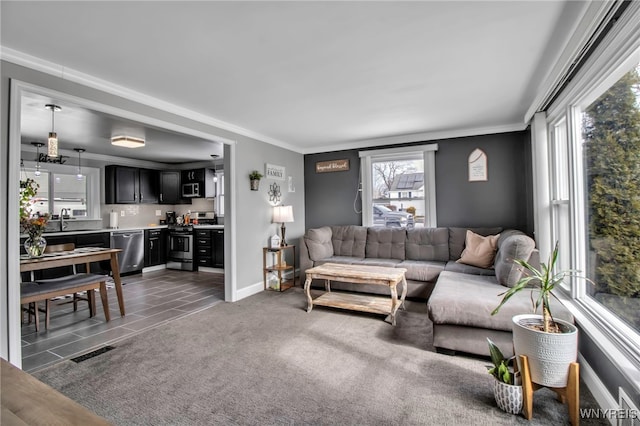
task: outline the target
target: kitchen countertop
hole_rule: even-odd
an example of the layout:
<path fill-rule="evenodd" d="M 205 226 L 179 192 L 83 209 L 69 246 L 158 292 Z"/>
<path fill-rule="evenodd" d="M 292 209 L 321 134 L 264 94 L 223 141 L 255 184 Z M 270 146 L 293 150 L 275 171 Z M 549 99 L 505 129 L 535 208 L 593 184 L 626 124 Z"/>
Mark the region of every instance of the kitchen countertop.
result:
<path fill-rule="evenodd" d="M 88 234 L 92 233 L 113 232 L 121 232 L 141 230 L 156 229 L 165 229 L 169 226 L 165 225 L 157 225 L 153 226 L 145 226 L 122 228 L 113 229 L 109 228 L 105 228 L 93 230 L 66 231 L 52 232 L 47 232 L 42 235 L 46 237 L 49 236 L 58 236 L 76 234 Z M 193 225 L 194 229 L 224 229 L 224 225 L 198 224 L 200 225 Z M 26 237 L 26 235 L 21 235 L 21 237 Z"/>

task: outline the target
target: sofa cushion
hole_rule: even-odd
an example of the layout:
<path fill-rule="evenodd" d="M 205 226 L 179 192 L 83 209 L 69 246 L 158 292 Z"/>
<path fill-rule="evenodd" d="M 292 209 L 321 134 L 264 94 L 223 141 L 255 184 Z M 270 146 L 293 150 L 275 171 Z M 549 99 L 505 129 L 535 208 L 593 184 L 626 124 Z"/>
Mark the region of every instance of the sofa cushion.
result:
<path fill-rule="evenodd" d="M 349 264 L 353 264 L 364 259 L 350 256 L 331 256 L 321 260 L 315 261 L 313 266 L 318 266 L 326 263 Z"/>
<path fill-rule="evenodd" d="M 416 260 L 439 261 L 446 262 L 449 258 L 449 233 L 447 228 L 416 228 L 406 231 L 405 254 L 406 259 L 411 260 Z"/>
<path fill-rule="evenodd" d="M 379 227 L 369 227 L 367 231 L 365 254 L 365 258 L 380 258 L 405 260 L 405 251 L 406 231 L 403 229 L 399 229 Z"/>
<path fill-rule="evenodd" d="M 474 266 L 468 265 L 454 261 L 448 261 L 445 266 L 444 270 L 454 272 L 464 273 L 476 275 L 491 276 L 495 276 L 495 268 L 481 268 Z"/>
<path fill-rule="evenodd" d="M 493 264 L 497 246 L 497 242 L 500 235 L 481 236 L 467 229 L 466 235 L 465 246 L 460 258 L 457 262 L 482 268 L 490 268 Z"/>
<path fill-rule="evenodd" d="M 470 230 L 477 234 L 484 236 L 499 234 L 504 229 L 500 227 L 484 228 L 459 228 L 453 227 L 449 229 L 449 259 L 454 261 L 460 258 L 465 245 L 466 231 Z"/>
<path fill-rule="evenodd" d="M 535 243 L 533 239 L 518 231 L 515 233 L 511 233 L 505 238 L 499 241 L 499 246 L 494 265 L 498 282 L 504 286 L 513 287 L 522 276 L 523 272 L 521 267 L 512 260 L 517 259 L 528 261 L 535 247 Z"/>
<path fill-rule="evenodd" d="M 332 231 L 330 227 L 327 226 L 319 228 L 307 230 L 304 240 L 308 250 L 309 258 L 313 261 L 318 261 L 333 256 L 334 252 L 332 241 Z"/>
<path fill-rule="evenodd" d="M 428 306 L 429 317 L 434 324 L 446 324 L 508 331 L 512 330 L 512 320 L 513 315 L 532 313 L 531 294 L 530 290 L 524 290 L 515 294 L 500 310 L 495 316 L 490 313 L 497 307 L 502 299 L 501 295 L 506 289 L 496 281 L 495 277 L 472 275 L 447 271 L 443 271 L 439 276 L 436 286 L 429 299 Z M 555 317 L 573 322 L 573 316 L 559 302 L 552 300 L 552 311 Z"/>
<path fill-rule="evenodd" d="M 409 280 L 433 282 L 437 279 L 439 275 L 444 269 L 445 263 L 438 261 L 427 261 L 405 260 L 395 265 L 397 267 L 406 269 L 405 277 Z"/>
<path fill-rule="evenodd" d="M 365 258 L 365 247 L 367 236 L 367 228 L 362 226 L 350 225 L 345 226 L 331 226 L 332 234 L 333 253 L 337 256 L 352 256 L 360 258 Z"/>
<path fill-rule="evenodd" d="M 376 258 L 366 258 L 364 259 L 353 260 L 352 264 L 357 265 L 373 266 L 388 267 L 392 268 L 396 266 L 403 261 L 398 259 Z"/>

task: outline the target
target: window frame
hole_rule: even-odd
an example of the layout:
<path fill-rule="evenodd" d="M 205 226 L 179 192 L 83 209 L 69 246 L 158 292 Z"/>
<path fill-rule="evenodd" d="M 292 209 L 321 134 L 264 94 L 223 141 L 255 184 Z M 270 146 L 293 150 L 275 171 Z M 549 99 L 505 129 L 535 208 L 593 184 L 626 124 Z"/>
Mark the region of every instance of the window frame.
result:
<path fill-rule="evenodd" d="M 558 225 L 553 212 L 555 204 L 569 202 L 570 240 L 562 245 L 570 250 L 570 269 L 584 272 L 587 264 L 586 242 L 587 234 L 584 174 L 582 135 L 582 111 L 623 76 L 632 66 L 640 63 L 640 5 L 632 3 L 570 83 L 547 110 L 546 125 L 551 184 L 547 203 L 552 223 L 550 235 L 538 234 L 539 245 L 549 244 L 558 235 L 555 230 Z M 572 277 L 560 297 L 572 312 L 581 327 L 613 362 L 620 366 L 621 371 L 626 371 L 631 382 L 640 382 L 640 348 L 637 343 L 640 339 L 640 333 L 629 326 L 587 294 L 587 286 L 583 279 Z M 568 151 L 568 162 L 561 168 L 553 144 L 556 127 L 562 120 L 566 120 Z M 556 190 L 554 186 L 565 178 L 569 180 L 569 200 L 555 198 Z"/>
<path fill-rule="evenodd" d="M 83 166 L 82 173 L 86 182 L 86 196 L 87 216 L 81 219 L 101 219 L 100 188 L 101 176 L 99 168 Z M 49 173 L 49 194 L 52 199 L 54 196 L 54 187 L 52 183 L 54 174 L 63 174 L 75 177 L 77 174 L 77 165 L 64 165 L 51 163 L 43 164 L 41 162 L 40 171 Z M 35 170 L 36 162 L 25 160 L 23 169 L 27 176 L 32 175 Z M 55 206 L 55 201 L 49 203 L 49 214 L 56 214 L 60 212 L 52 211 Z"/>
<path fill-rule="evenodd" d="M 363 226 L 373 226 L 374 224 L 372 209 L 365 207 L 373 204 L 372 190 L 373 186 L 372 163 L 382 161 L 404 160 L 413 157 L 417 158 L 422 157 L 424 169 L 424 195 L 425 227 L 437 227 L 436 204 L 435 157 L 438 148 L 437 144 L 421 145 L 383 149 L 360 151 L 359 155 L 361 162 L 361 168 L 360 168 L 362 187 L 362 222 Z"/>

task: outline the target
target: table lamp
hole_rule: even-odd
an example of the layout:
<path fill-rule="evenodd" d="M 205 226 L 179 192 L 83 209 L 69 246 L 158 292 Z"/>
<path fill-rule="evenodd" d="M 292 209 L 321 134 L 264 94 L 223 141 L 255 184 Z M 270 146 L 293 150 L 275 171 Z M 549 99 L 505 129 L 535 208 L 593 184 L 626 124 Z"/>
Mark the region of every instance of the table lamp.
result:
<path fill-rule="evenodd" d="M 285 223 L 294 221 L 292 206 L 275 206 L 273 213 L 273 223 L 281 223 L 281 245 L 282 247 L 287 245 L 285 238 L 285 232 L 286 230 Z"/>

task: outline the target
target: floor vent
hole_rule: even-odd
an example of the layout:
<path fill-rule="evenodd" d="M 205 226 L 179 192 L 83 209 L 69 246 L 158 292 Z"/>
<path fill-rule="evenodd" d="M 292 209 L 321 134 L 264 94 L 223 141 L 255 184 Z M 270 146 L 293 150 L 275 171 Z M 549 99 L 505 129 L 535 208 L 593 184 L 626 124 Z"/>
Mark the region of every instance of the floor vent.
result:
<path fill-rule="evenodd" d="M 620 412 L 618 416 L 618 426 L 640 426 L 640 413 L 637 408 L 628 395 L 622 388 L 619 388 L 619 404 Z"/>
<path fill-rule="evenodd" d="M 111 346 L 106 346 L 99 349 L 87 353 L 75 358 L 72 358 L 71 361 L 78 363 L 97 356 L 107 352 L 113 349 L 115 349 L 115 347 Z"/>

